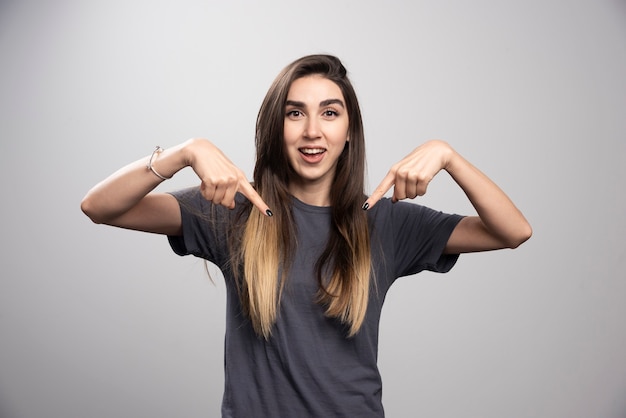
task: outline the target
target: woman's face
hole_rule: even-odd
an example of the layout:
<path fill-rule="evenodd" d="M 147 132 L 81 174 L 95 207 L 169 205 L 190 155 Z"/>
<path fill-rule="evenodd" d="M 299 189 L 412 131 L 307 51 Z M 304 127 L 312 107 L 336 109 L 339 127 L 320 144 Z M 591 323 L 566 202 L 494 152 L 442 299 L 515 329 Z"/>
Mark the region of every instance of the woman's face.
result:
<path fill-rule="evenodd" d="M 296 79 L 290 86 L 285 106 L 284 129 L 284 144 L 289 163 L 295 175 L 290 178 L 289 185 L 290 192 L 296 197 L 306 202 L 318 205 L 329 205 L 328 199 L 338 160 L 348 140 L 349 119 L 343 95 L 337 84 L 319 75 L 312 75 Z M 316 196 L 315 201 L 311 201 L 311 196 Z"/>

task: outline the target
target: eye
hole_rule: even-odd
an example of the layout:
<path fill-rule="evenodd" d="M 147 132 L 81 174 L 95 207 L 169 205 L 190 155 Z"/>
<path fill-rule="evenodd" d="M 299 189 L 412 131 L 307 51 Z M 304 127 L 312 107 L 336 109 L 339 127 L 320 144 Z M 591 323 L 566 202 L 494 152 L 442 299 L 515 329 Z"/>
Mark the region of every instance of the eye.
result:
<path fill-rule="evenodd" d="M 338 116 L 339 114 L 338 112 L 333 109 L 326 109 L 322 114 L 323 117 L 328 118 L 333 118 Z"/>
<path fill-rule="evenodd" d="M 294 109 L 286 112 L 286 116 L 292 119 L 296 119 L 302 117 L 303 115 L 303 114 L 300 110 Z"/>

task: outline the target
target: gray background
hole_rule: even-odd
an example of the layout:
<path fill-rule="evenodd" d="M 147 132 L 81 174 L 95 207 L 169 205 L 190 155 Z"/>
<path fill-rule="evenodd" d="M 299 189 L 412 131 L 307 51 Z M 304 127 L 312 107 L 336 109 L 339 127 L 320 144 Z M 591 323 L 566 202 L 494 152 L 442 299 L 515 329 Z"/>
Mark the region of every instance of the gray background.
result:
<path fill-rule="evenodd" d="M 533 238 L 517 250 L 463 256 L 454 271 L 446 275 L 426 273 L 399 281 L 392 289 L 383 313 L 380 355 L 388 417 L 626 417 L 626 231 L 624 190 L 626 171 L 626 4 L 623 0 L 429 1 L 244 2 L 172 1 L 3 0 L 0 4 L 0 187 L 2 191 L 0 307 L 0 414 L 1 418 L 136 417 L 217 417 L 223 385 L 224 288 L 219 272 L 211 269 L 216 285 L 211 284 L 199 259 L 175 257 L 163 237 L 94 225 L 78 210 L 81 198 L 91 186 L 121 166 L 150 153 L 154 145 L 170 146 L 195 135 L 211 138 L 248 174 L 252 172 L 254 119 L 263 96 L 277 72 L 296 57 L 325 51 L 340 56 L 350 71 L 362 104 L 368 145 L 368 186 L 371 191 L 394 163 L 427 138 L 443 138 L 500 184 L 521 208 L 535 229 Z M 463 195 L 445 173 L 437 177 L 420 202 L 449 212 L 473 213 Z M 188 169 L 160 187 L 165 190 L 196 184 Z"/>

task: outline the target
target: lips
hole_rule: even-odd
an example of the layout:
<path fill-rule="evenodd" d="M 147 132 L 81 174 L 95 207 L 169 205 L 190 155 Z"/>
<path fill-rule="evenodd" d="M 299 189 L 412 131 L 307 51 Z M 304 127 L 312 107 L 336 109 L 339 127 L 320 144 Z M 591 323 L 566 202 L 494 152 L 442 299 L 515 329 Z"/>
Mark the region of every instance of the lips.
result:
<path fill-rule="evenodd" d="M 310 163 L 315 163 L 321 161 L 326 151 L 327 150 L 323 148 L 319 148 L 308 147 L 304 148 L 299 148 L 299 152 L 304 160 Z"/>

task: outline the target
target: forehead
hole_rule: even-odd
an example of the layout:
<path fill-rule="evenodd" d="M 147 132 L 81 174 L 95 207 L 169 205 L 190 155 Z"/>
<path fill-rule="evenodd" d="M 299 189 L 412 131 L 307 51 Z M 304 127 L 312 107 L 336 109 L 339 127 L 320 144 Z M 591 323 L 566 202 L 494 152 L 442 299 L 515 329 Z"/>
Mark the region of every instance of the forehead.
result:
<path fill-rule="evenodd" d="M 288 100 L 295 100 L 305 102 L 311 102 L 318 103 L 321 101 L 329 99 L 339 99 L 343 101 L 344 99 L 341 89 L 336 83 L 320 75 L 311 75 L 299 78 L 293 81 L 289 89 L 287 97 Z"/>

